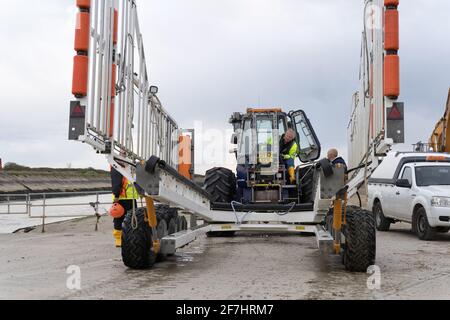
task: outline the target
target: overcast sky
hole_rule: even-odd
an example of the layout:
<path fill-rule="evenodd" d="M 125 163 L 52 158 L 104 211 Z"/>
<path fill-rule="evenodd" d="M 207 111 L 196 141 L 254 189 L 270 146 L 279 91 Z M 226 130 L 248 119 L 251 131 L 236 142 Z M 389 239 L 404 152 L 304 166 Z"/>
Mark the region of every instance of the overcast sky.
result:
<path fill-rule="evenodd" d="M 203 120 L 207 128 L 228 129 L 228 119 L 232 112 L 255 106 L 279 106 L 287 110 L 302 108 L 307 112 L 324 147 L 336 146 L 346 153 L 346 131 L 350 110 L 351 96 L 357 90 L 360 53 L 360 42 L 363 19 L 363 0 L 149 0 L 138 0 L 139 12 L 152 82 L 160 88 L 160 97 L 165 107 L 184 128 L 192 127 L 195 121 Z M 96 155 L 89 146 L 67 141 L 68 115 L 71 86 L 75 17 L 76 9 L 73 0 L 0 0 L 0 69 L 1 73 L 0 84 L 1 109 L 0 118 L 0 157 L 4 162 L 15 162 L 31 166 L 46 166 L 65 167 L 69 162 L 75 167 L 107 167 L 104 157 Z M 401 63 L 402 91 L 401 100 L 406 103 L 407 139 L 409 144 L 428 138 L 436 121 L 442 116 L 450 81 L 450 0 L 409 0 L 401 2 Z"/>

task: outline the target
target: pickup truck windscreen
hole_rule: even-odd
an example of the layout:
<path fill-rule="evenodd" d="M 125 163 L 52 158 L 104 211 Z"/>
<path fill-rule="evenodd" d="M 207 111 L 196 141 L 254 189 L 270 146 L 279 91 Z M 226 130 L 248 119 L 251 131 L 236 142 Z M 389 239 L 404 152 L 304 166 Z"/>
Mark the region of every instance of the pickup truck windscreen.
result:
<path fill-rule="evenodd" d="M 416 182 L 417 186 L 421 187 L 432 186 L 446 185 L 450 185 L 450 166 L 424 166 L 422 167 L 416 167 L 415 171 L 416 175 Z"/>

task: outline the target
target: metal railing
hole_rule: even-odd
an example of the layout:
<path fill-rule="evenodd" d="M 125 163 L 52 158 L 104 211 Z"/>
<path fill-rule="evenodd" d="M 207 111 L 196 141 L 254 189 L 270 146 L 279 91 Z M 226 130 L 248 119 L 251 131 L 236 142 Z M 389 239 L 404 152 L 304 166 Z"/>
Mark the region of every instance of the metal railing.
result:
<path fill-rule="evenodd" d="M 111 192 L 104 192 L 94 191 L 92 192 L 61 192 L 47 193 L 25 194 L 10 194 L 4 195 L 0 194 L 0 215 L 20 215 L 27 216 L 31 219 L 42 219 L 42 232 L 45 232 L 46 219 L 55 218 L 70 218 L 97 217 L 96 231 L 98 228 L 98 223 L 100 218 L 108 212 L 100 213 L 100 206 L 108 206 L 112 205 L 112 198 L 110 202 L 101 202 L 99 197 L 111 194 Z M 47 210 L 51 208 L 78 207 L 89 207 L 93 208 L 93 213 L 65 214 L 49 214 Z M 70 201 L 59 203 L 54 200 L 63 199 L 78 198 L 81 197 L 94 197 L 93 201 L 80 202 Z M 33 208 L 38 208 L 42 210 L 39 215 L 33 214 Z M 14 208 L 24 208 L 25 211 L 21 210 L 14 210 Z"/>
<path fill-rule="evenodd" d="M 0 193 L 0 215 L 28 215 L 30 214 L 29 209 L 30 199 L 30 195 L 26 194 L 13 194 L 1 195 Z M 21 211 L 12 211 L 12 210 L 17 207 L 26 207 L 25 212 Z M 2 207 L 6 207 L 6 212 L 1 211 Z"/>

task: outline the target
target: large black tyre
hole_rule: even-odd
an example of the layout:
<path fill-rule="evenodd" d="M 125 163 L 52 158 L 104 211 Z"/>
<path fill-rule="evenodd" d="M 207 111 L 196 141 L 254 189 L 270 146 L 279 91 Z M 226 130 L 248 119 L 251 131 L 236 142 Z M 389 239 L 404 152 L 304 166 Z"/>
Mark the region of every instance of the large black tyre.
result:
<path fill-rule="evenodd" d="M 165 205 L 157 205 L 155 209 L 156 209 L 156 211 L 158 222 L 161 220 L 165 220 L 167 225 L 169 226 L 172 219 L 176 220 L 178 216 L 178 209 L 174 208 L 169 207 L 171 206 Z"/>
<path fill-rule="evenodd" d="M 168 234 L 171 235 L 177 233 L 177 224 L 175 219 L 171 219 L 169 224 L 168 227 Z"/>
<path fill-rule="evenodd" d="M 166 221 L 167 220 L 161 219 L 158 224 L 157 229 L 158 234 L 158 238 L 160 241 L 165 237 L 168 235 L 168 227 Z M 157 257 L 156 258 L 156 262 L 162 262 L 166 260 L 167 259 L 167 255 L 166 254 L 158 253 Z"/>
<path fill-rule="evenodd" d="M 385 232 L 389 231 L 392 221 L 384 216 L 381 203 L 378 201 L 376 201 L 373 207 L 373 213 L 375 218 L 376 226 L 377 230 Z"/>
<path fill-rule="evenodd" d="M 314 194 L 315 186 L 315 180 L 316 168 L 312 166 L 311 167 L 299 168 L 297 180 L 299 185 L 301 198 L 300 196 L 301 203 L 313 203 L 315 200 L 315 192 Z"/>
<path fill-rule="evenodd" d="M 125 265 L 126 266 L 132 269 L 145 269 L 153 267 L 156 261 L 156 257 L 152 247 L 152 231 L 147 221 L 147 211 L 144 207 L 136 210 L 136 228 L 133 228 L 133 223 L 132 214 L 130 211 L 126 216 L 123 224 L 122 243 L 122 258 Z"/>
<path fill-rule="evenodd" d="M 188 230 L 188 224 L 187 219 L 183 216 L 178 216 L 176 220 L 176 221 L 177 232 L 179 232 Z"/>
<path fill-rule="evenodd" d="M 233 200 L 236 193 L 236 176 L 231 170 L 224 168 L 214 168 L 207 171 L 205 179 L 204 188 L 211 196 L 211 202 L 222 203 L 229 203 Z"/>
<path fill-rule="evenodd" d="M 428 221 L 428 220 L 425 209 L 423 207 L 419 207 L 413 216 L 413 229 L 419 238 L 420 240 L 429 241 L 434 240 L 436 235 L 437 231 L 436 229 L 431 227 Z"/>
<path fill-rule="evenodd" d="M 346 224 L 343 229 L 343 232 L 345 236 L 345 242 L 343 256 L 344 263 L 346 270 L 353 272 L 366 272 L 369 267 L 375 264 L 376 256 L 376 235 L 375 220 L 373 214 L 370 212 L 357 207 L 350 207 L 347 209 Z"/>

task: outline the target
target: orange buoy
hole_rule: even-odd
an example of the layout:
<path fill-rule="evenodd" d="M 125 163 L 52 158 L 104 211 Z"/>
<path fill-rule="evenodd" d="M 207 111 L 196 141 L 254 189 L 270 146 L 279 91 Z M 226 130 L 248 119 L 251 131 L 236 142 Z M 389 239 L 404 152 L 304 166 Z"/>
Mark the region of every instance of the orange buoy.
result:
<path fill-rule="evenodd" d="M 119 219 L 123 217 L 125 214 L 125 210 L 123 206 L 118 203 L 115 203 L 111 208 L 109 211 L 110 216 L 115 219 Z"/>
<path fill-rule="evenodd" d="M 385 15 L 385 50 L 389 50 L 398 51 L 399 49 L 399 14 L 398 10 L 394 9 L 389 9 L 391 10 L 386 10 Z"/>
<path fill-rule="evenodd" d="M 90 9 L 91 3 L 91 1 L 89 0 L 77 0 L 76 3 L 77 7 L 81 8 L 82 9 Z"/>
<path fill-rule="evenodd" d="M 386 7 L 392 6 L 395 7 L 393 6 L 397 7 L 399 4 L 399 0 L 385 0 L 384 2 Z"/>
<path fill-rule="evenodd" d="M 388 97 L 398 97 L 400 94 L 400 59 L 398 55 L 386 55 L 384 62 L 384 95 Z"/>
<path fill-rule="evenodd" d="M 83 55 L 76 55 L 74 58 L 73 76 L 72 89 L 72 93 L 77 97 L 83 97 L 87 95 L 88 87 L 88 57 Z"/>
<path fill-rule="evenodd" d="M 90 22 L 90 14 L 87 12 L 79 12 L 77 15 L 77 24 L 75 34 L 75 42 L 74 49 L 78 52 L 85 52 L 87 53 L 89 49 L 89 42 L 90 36 L 89 38 Z"/>

